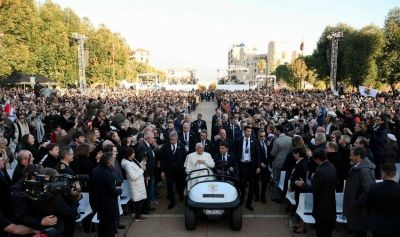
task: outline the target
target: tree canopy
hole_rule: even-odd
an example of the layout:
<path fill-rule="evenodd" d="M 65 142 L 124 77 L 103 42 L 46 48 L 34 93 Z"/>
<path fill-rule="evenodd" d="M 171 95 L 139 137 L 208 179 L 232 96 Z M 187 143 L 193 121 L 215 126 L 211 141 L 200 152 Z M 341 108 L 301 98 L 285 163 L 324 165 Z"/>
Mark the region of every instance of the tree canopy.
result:
<path fill-rule="evenodd" d="M 72 38 L 72 33 L 78 33 L 88 37 L 85 46 L 88 57 L 86 68 L 87 83 L 104 83 L 112 86 L 113 70 L 113 58 L 116 81 L 126 79 L 134 81 L 137 74 L 150 72 L 158 74 L 162 80 L 166 77 L 164 73 L 147 64 L 142 65 L 129 58 L 132 50 L 123 37 L 119 34 L 113 32 L 104 25 L 95 28 L 88 18 L 81 18 L 71 9 L 63 8 L 49 0 L 37 5 L 34 0 L 5 0 L 0 8 L 0 17 L 1 21 L 0 28 L 0 78 L 6 77 L 15 72 L 20 72 L 30 74 L 42 74 L 58 82 L 61 86 L 76 84 L 78 79 L 77 46 Z"/>

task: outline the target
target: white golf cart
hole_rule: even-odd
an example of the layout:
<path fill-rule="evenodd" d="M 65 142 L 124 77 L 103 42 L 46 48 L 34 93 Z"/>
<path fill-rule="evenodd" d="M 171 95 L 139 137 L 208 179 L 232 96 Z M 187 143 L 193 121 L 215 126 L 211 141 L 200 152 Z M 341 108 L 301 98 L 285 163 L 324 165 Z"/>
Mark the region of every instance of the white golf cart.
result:
<path fill-rule="evenodd" d="M 242 224 L 242 212 L 240 198 L 240 194 L 238 186 L 238 179 L 227 175 L 213 174 L 211 170 L 207 169 L 200 169 L 190 172 L 187 177 L 186 184 L 185 218 L 185 226 L 187 230 L 194 230 L 196 227 L 197 219 L 198 215 L 203 215 L 207 217 L 207 219 L 215 219 L 224 216 L 229 216 L 230 220 L 230 229 L 237 231 L 241 230 Z"/>

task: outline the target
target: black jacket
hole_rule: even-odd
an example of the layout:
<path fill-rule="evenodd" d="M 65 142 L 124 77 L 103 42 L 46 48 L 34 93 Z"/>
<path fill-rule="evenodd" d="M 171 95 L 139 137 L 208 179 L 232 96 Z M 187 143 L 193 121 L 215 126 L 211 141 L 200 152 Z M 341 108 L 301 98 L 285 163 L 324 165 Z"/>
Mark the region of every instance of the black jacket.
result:
<path fill-rule="evenodd" d="M 92 179 L 91 206 L 94 211 L 99 213 L 99 218 L 105 218 L 113 220 L 117 220 L 119 216 L 118 196 L 122 193 L 122 190 L 116 188 L 116 180 L 112 170 L 113 168 L 104 164 L 100 164 L 99 166 L 94 169 L 92 175 Z"/>
<path fill-rule="evenodd" d="M 259 168 L 258 153 L 258 148 L 257 141 L 253 140 L 254 139 L 249 138 L 249 143 L 250 153 L 251 163 L 254 169 L 256 169 L 258 166 Z M 236 152 L 235 151 L 236 160 L 237 164 L 239 164 L 241 159 L 242 159 L 243 153 L 243 143 L 245 142 L 245 138 L 244 137 L 242 138 L 237 140 L 235 144 Z"/>
<path fill-rule="evenodd" d="M 377 183 L 372 185 L 367 195 L 367 208 L 369 216 L 368 217 L 368 230 L 382 235 L 393 236 L 397 236 L 400 232 L 400 185 L 393 181 L 385 180 L 381 183 Z"/>
<path fill-rule="evenodd" d="M 295 181 L 302 179 L 304 181 L 306 181 L 308 168 L 307 164 L 308 162 L 307 158 L 304 158 L 298 162 L 295 166 L 292 173 L 290 180 L 290 184 L 291 190 L 295 192 L 295 196 L 296 204 L 298 203 L 299 197 L 299 193 L 304 192 L 305 192 L 305 189 L 302 187 L 297 187 L 299 186 L 295 185 Z"/>
<path fill-rule="evenodd" d="M 154 176 L 155 171 L 156 167 L 156 161 L 155 154 L 152 149 L 152 148 L 147 145 L 144 141 L 140 143 L 137 148 L 138 158 L 139 158 L 138 161 L 140 162 L 146 157 L 147 157 L 147 161 L 146 166 L 145 176 L 148 177 Z"/>
<path fill-rule="evenodd" d="M 5 217 L 10 220 L 12 218 L 13 214 L 13 202 L 11 198 L 11 189 L 10 184 L 5 175 L 0 170 L 0 213 Z M 2 229 L 1 231 L 0 229 L 0 235 L 1 233 Z"/>
<path fill-rule="evenodd" d="M 370 148 L 374 154 L 374 158 L 377 158 L 376 162 L 380 162 L 382 161 L 378 159 L 380 158 L 384 158 L 387 152 L 387 129 L 381 126 L 372 129 L 369 144 L 370 144 Z"/>
<path fill-rule="evenodd" d="M 241 137 L 242 137 L 242 131 L 239 126 L 235 124 L 236 125 L 231 125 L 229 122 L 228 124 L 224 126 L 225 130 L 226 130 L 227 138 L 231 139 L 234 142 Z"/>
<path fill-rule="evenodd" d="M 215 166 L 214 170 L 225 170 L 225 171 L 231 167 L 234 168 L 234 173 L 235 173 L 237 168 L 236 167 L 236 160 L 234 154 L 228 152 L 227 157 L 227 161 L 225 167 L 224 164 L 222 161 L 222 154 L 219 153 L 213 156 L 214 162 L 215 162 Z"/>
<path fill-rule="evenodd" d="M 204 129 L 207 130 L 207 124 L 205 120 L 195 120 L 197 121 L 193 121 L 191 125 L 191 129 L 194 133 L 195 135 L 196 133 L 196 137 L 199 137 L 200 131 Z"/>
<path fill-rule="evenodd" d="M 165 172 L 166 175 L 173 175 L 174 169 L 175 171 L 176 172 L 184 172 L 184 163 L 187 155 L 186 151 L 184 147 L 181 143 L 177 143 L 176 148 L 175 154 L 173 154 L 173 152 L 171 148 L 171 144 L 169 142 L 165 144 L 161 148 L 160 152 L 161 156 L 161 164 L 160 162 L 162 172 Z"/>
<path fill-rule="evenodd" d="M 316 221 L 316 222 L 329 221 L 336 221 L 336 209 L 335 192 L 336 176 L 336 172 L 334 166 L 328 161 L 326 161 L 317 167 L 313 178 L 311 187 L 307 185 L 305 187 L 307 191 L 312 191 L 313 195 L 313 209 L 312 214 Z"/>
<path fill-rule="evenodd" d="M 49 154 L 48 154 L 46 159 L 44 160 L 43 164 L 42 164 L 44 168 L 50 167 L 48 168 L 56 169 L 56 167 L 59 161 L 57 158 Z"/>
<path fill-rule="evenodd" d="M 195 151 L 196 140 L 196 136 L 192 133 L 194 132 L 189 132 L 189 144 L 186 144 L 184 137 L 184 133 L 182 131 L 178 133 L 178 137 L 179 143 L 183 144 L 184 146 L 188 145 L 189 150 L 188 153 L 191 153 Z"/>
<path fill-rule="evenodd" d="M 220 138 L 219 140 L 216 140 L 213 142 L 211 155 L 213 156 L 219 153 L 219 147 L 221 142 Z M 229 147 L 229 152 L 234 153 L 235 151 L 234 144 L 228 137 L 227 140 L 224 141 L 227 142 Z"/>
<path fill-rule="evenodd" d="M 12 178 L 12 185 L 13 185 L 20 180 L 23 176 L 23 172 L 25 168 L 25 166 L 19 163 L 18 163 L 14 170 Z"/>

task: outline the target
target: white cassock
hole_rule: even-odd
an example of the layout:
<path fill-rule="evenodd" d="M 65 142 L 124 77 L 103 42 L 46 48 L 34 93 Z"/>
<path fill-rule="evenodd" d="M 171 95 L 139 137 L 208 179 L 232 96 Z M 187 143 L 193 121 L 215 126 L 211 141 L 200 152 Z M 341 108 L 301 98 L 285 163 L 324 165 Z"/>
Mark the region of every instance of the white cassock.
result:
<path fill-rule="evenodd" d="M 213 174 L 212 170 L 211 169 L 215 167 L 215 165 L 214 161 L 209 153 L 205 152 L 202 152 L 204 153 L 200 155 L 196 152 L 194 152 L 189 154 L 186 158 L 184 166 L 186 170 L 187 175 L 188 174 L 192 171 L 193 171 L 206 168 L 209 170 L 209 174 Z M 208 175 L 207 171 L 203 170 L 205 171 L 200 171 L 192 174 L 190 178 L 200 176 Z M 200 179 L 196 179 L 192 180 L 191 184 L 187 185 L 190 187 L 196 183 L 210 178 L 198 178 Z M 197 163 L 198 160 L 202 160 L 205 161 L 205 164 L 201 164 Z"/>

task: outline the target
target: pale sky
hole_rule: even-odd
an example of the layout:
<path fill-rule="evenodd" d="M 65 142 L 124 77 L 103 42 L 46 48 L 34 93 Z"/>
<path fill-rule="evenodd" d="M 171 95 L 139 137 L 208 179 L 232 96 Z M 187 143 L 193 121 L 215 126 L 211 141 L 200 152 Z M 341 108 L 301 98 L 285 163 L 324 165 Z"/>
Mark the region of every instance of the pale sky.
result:
<path fill-rule="evenodd" d="M 344 22 L 358 29 L 372 23 L 383 27 L 385 17 L 390 9 L 400 5 L 400 0 L 274 0 L 157 0 L 52 0 L 62 6 L 71 8 L 81 17 L 88 17 L 95 26 L 104 24 L 114 32 L 120 32 L 132 48 L 143 48 L 151 50 L 151 64 L 163 70 L 176 66 L 182 66 L 196 69 L 201 82 L 208 83 L 216 79 L 218 69 L 226 69 L 228 49 L 234 44 L 243 43 L 247 45 L 257 47 L 259 53 L 266 53 L 268 41 L 287 41 L 290 51 L 297 50 L 304 37 L 305 54 L 311 54 L 325 26 L 334 25 L 339 22 Z"/>

